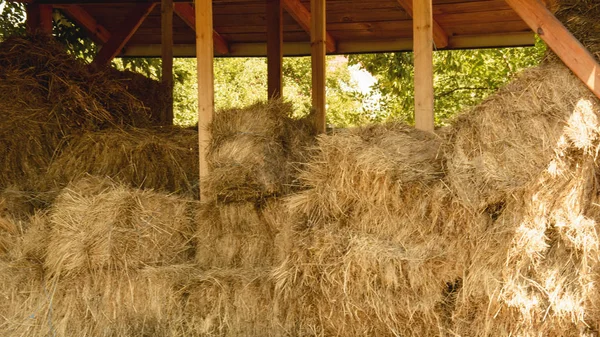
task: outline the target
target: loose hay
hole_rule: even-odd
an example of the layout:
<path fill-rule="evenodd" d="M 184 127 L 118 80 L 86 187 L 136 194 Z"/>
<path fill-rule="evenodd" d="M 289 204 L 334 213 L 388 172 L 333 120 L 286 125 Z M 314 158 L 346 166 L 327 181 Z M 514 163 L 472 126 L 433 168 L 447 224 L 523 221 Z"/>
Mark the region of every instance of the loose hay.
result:
<path fill-rule="evenodd" d="M 136 190 L 107 181 L 89 178 L 79 181 L 66 188 L 57 198 L 49 214 L 51 231 L 44 266 L 51 275 L 65 275 L 93 273 L 99 270 L 132 270 L 146 266 L 164 266 L 188 262 L 194 252 L 190 241 L 193 234 L 193 226 L 189 211 L 190 201 L 178 197 L 160 194 L 149 191 Z"/>
<path fill-rule="evenodd" d="M 303 146 L 310 144 L 315 132 L 309 119 L 295 120 L 291 118 L 292 112 L 291 105 L 276 101 L 265 103 L 258 103 L 243 109 L 235 109 L 218 112 L 209 128 L 212 137 L 208 150 L 207 158 L 211 173 L 203 183 L 204 193 L 212 199 L 229 202 L 258 200 L 267 197 L 287 194 L 294 189 L 295 162 L 302 158 Z"/>
<path fill-rule="evenodd" d="M 158 190 L 169 193 L 177 193 L 196 198 L 199 196 L 198 181 L 198 132 L 194 130 L 184 129 L 177 127 L 165 127 L 152 129 L 129 128 L 125 129 L 115 128 L 85 134 L 71 142 L 60 156 L 53 161 L 48 170 L 48 174 L 45 179 L 52 189 L 77 179 L 88 174 L 109 178 L 137 188 Z"/>
<path fill-rule="evenodd" d="M 36 187 L 35 183 L 44 172 L 51 158 L 60 151 L 63 140 L 67 137 L 85 130 L 97 130 L 113 125 L 129 125 L 144 126 L 150 124 L 147 111 L 143 104 L 125 90 L 124 86 L 117 81 L 108 80 L 102 73 L 91 72 L 83 62 L 68 54 L 60 44 L 44 36 L 31 36 L 26 38 L 10 37 L 0 43 L 0 111 L 4 121 L 0 124 L 0 157 L 4 159 L 4 165 L 0 169 L 0 187 L 4 187 L 18 182 L 28 189 Z"/>

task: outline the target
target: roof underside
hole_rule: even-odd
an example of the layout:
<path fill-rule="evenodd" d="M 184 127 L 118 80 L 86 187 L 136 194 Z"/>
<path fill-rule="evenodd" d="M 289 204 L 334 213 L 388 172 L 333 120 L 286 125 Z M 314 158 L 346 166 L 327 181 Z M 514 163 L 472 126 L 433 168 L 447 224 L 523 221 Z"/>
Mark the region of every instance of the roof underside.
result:
<path fill-rule="evenodd" d="M 337 54 L 412 50 L 412 18 L 403 8 L 398 0 L 328 0 L 326 4 L 327 31 L 335 40 Z M 453 49 L 533 45 L 534 34 L 504 0 L 433 0 L 433 11 L 434 19 L 448 36 L 448 46 L 444 49 Z M 266 56 L 266 0 L 213 0 L 213 29 L 223 37 L 229 46 L 229 54 L 215 56 Z M 126 45 L 120 56 L 160 56 L 161 26 L 160 5 L 155 7 Z M 136 3 L 101 3 L 97 0 L 95 4 L 76 3 L 110 32 L 118 31 L 128 12 L 134 7 Z M 310 55 L 310 36 L 292 16 L 284 10 L 283 21 L 284 55 Z M 195 32 L 179 17 L 174 14 L 174 55 L 181 56 L 195 56 Z M 306 9 L 310 10 L 310 0 L 299 0 Z"/>

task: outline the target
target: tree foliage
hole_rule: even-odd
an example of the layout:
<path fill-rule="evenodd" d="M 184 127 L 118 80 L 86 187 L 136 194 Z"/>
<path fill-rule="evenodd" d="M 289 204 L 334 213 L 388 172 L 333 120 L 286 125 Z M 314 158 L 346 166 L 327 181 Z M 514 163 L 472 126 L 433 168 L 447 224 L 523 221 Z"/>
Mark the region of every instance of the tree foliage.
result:
<path fill-rule="evenodd" d="M 525 68 L 539 64 L 546 50 L 545 45 L 538 39 L 534 47 L 441 51 L 434 52 L 434 82 L 435 104 L 435 123 L 442 126 L 457 113 L 482 101 L 485 97 L 499 89 Z M 359 64 L 375 76 L 378 80 L 373 89 L 381 94 L 381 100 L 382 110 L 386 112 L 380 117 L 386 119 L 402 119 L 410 122 L 414 122 L 414 77 L 413 54 L 408 52 L 401 53 L 367 54 L 350 56 L 350 64 Z"/>

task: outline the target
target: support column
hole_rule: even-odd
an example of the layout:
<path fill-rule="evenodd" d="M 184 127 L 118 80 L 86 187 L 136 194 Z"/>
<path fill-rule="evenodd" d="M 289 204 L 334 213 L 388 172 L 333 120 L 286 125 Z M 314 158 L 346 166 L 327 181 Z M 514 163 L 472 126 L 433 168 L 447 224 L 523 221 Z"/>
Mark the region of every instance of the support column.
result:
<path fill-rule="evenodd" d="M 41 32 L 48 35 L 52 35 L 53 22 L 52 17 L 53 5 L 41 5 L 33 3 L 26 3 L 26 28 L 28 33 L 31 34 Z"/>
<path fill-rule="evenodd" d="M 326 57 L 326 7 L 325 0 L 311 0 L 311 50 L 312 72 L 312 105 L 315 112 L 315 123 L 317 132 L 322 133 L 326 131 Z"/>
<path fill-rule="evenodd" d="M 196 36 L 196 51 L 197 63 L 198 85 L 198 116 L 200 168 L 200 179 L 202 180 L 208 173 L 208 165 L 206 156 L 209 142 L 211 138 L 208 129 L 208 125 L 212 122 L 214 111 L 213 57 L 213 29 L 212 0 L 195 0 Z M 203 197 L 202 190 L 199 197 Z"/>
<path fill-rule="evenodd" d="M 163 87 L 166 92 L 166 105 L 164 111 L 160 114 L 161 124 L 169 125 L 173 125 L 173 0 L 161 0 L 161 28 L 162 32 L 161 45 L 162 69 L 162 81 Z"/>
<path fill-rule="evenodd" d="M 266 0 L 267 36 L 267 53 L 268 75 L 268 99 L 277 99 L 282 97 L 283 78 L 282 75 L 283 51 L 283 36 L 282 7 L 281 0 Z"/>
<path fill-rule="evenodd" d="M 433 77 L 433 31 L 432 0 L 418 0 L 413 2 L 413 41 L 414 63 L 415 117 L 415 125 L 417 129 L 432 132 L 434 131 L 434 100 Z"/>

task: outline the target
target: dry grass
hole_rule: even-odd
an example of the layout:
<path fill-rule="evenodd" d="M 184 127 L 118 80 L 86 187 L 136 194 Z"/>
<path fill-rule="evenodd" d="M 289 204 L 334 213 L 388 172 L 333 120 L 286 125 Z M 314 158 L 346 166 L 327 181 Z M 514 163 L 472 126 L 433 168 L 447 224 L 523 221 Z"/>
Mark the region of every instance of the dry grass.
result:
<path fill-rule="evenodd" d="M 51 164 L 45 179 L 49 189 L 63 186 L 70 182 L 88 174 L 105 177 L 130 185 L 135 188 L 150 189 L 168 193 L 176 193 L 198 198 L 199 194 L 198 183 L 198 131 L 176 127 L 164 127 L 152 129 L 129 128 L 125 129 L 113 128 L 100 131 L 87 133 L 73 140 Z"/>
<path fill-rule="evenodd" d="M 90 178 L 76 182 L 64 189 L 55 201 L 48 215 L 50 231 L 44 265 L 47 271 L 52 275 L 67 275 L 92 274 L 100 270 L 134 270 L 143 266 L 165 266 L 189 261 L 193 252 L 191 240 L 193 233 L 193 227 L 189 209 L 191 202 L 185 199 L 148 191 L 136 190 L 104 180 Z"/>
<path fill-rule="evenodd" d="M 218 112 L 209 128 L 212 136 L 207 157 L 211 173 L 203 182 L 203 188 L 211 199 L 228 202 L 260 200 L 267 197 L 288 194 L 294 189 L 294 180 L 297 169 L 294 164 L 302 158 L 303 145 L 309 145 L 314 135 L 312 124 L 307 120 L 295 120 L 291 118 L 292 112 L 291 105 L 278 101 L 272 101 L 268 103 L 258 103 L 243 109 L 236 109 Z"/>
<path fill-rule="evenodd" d="M 555 145 L 559 140 L 564 125 L 575 108 L 580 98 L 590 98 L 593 96 L 564 65 L 548 64 L 527 70 L 521 76 L 470 112 L 459 116 L 446 135 L 445 148 L 448 182 L 463 203 L 470 205 L 475 211 L 482 211 L 488 207 L 505 199 L 515 190 L 537 178 L 546 168 L 554 156 Z"/>
<path fill-rule="evenodd" d="M 18 182 L 26 188 L 35 188 L 35 183 L 44 172 L 51 158 L 61 150 L 63 140 L 67 137 L 78 134 L 85 130 L 96 130 L 115 125 L 129 125 L 144 126 L 150 124 L 147 110 L 140 101 L 128 93 L 120 82 L 109 79 L 101 73 L 91 72 L 85 64 L 66 53 L 63 46 L 54 41 L 41 36 L 34 36 L 26 38 L 12 37 L 0 42 L 0 113 L 4 119 L 0 126 L 0 157 L 4 159 L 4 165 L 0 169 L 0 187 L 4 187 Z"/>

